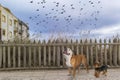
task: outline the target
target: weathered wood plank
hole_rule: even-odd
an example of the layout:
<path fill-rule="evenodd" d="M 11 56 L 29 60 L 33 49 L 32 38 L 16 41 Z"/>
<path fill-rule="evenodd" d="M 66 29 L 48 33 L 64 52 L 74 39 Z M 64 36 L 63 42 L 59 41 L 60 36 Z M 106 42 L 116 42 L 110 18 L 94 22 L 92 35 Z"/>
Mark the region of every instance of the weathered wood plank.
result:
<path fill-rule="evenodd" d="M 31 46 L 29 46 L 29 67 L 31 67 L 31 62 L 32 64 L 31 59 L 32 59 L 31 56 Z"/>
<path fill-rule="evenodd" d="M 22 47 L 18 46 L 18 67 L 21 67 L 21 48 Z"/>
<path fill-rule="evenodd" d="M 107 66 L 107 61 L 108 63 L 107 58 L 107 49 L 105 44 L 104 46 L 104 62 Z M 105 38 L 104 43 L 106 43 L 106 39 Z"/>
<path fill-rule="evenodd" d="M 39 66 L 41 66 L 41 46 L 39 46 L 38 49 L 38 54 Z"/>
<path fill-rule="evenodd" d="M 37 57 L 36 52 L 36 47 L 33 47 L 33 65 L 35 68 L 36 64 L 36 60 L 37 62 L 36 57 Z"/>
<path fill-rule="evenodd" d="M 44 58 L 44 66 L 48 65 L 47 64 L 47 62 L 46 58 L 47 60 L 46 55 L 46 46 L 44 46 L 44 54 L 43 52 Z"/>
<path fill-rule="evenodd" d="M 13 68 L 17 67 L 16 66 L 16 48 L 17 47 L 13 46 Z"/>
<path fill-rule="evenodd" d="M 120 45 L 118 45 L 118 64 L 120 67 Z M 118 43 L 120 43 L 120 39 L 119 38 Z"/>
<path fill-rule="evenodd" d="M 8 57 L 8 61 L 7 62 L 9 63 L 7 64 L 10 69 L 11 65 L 11 55 L 10 50 L 10 46 L 8 46 L 8 51 L 7 49 L 8 53 L 7 51 Z"/>
<path fill-rule="evenodd" d="M 93 66 L 93 45 L 91 45 L 90 48 L 90 57 L 91 63 L 90 64 L 92 68 Z M 92 43 L 92 40 L 90 38 L 90 43 Z"/>
<path fill-rule="evenodd" d="M 101 66 L 103 63 L 103 51 L 102 44 L 100 44 L 100 60 Z M 100 43 L 102 43 L 102 40 L 100 38 Z"/>
<path fill-rule="evenodd" d="M 83 54 L 83 45 L 80 46 L 81 50 L 81 53 L 79 54 Z M 84 44 L 81 38 L 80 43 L 80 44 Z"/>
<path fill-rule="evenodd" d="M 95 55 L 96 61 L 99 61 L 98 56 L 98 45 L 95 45 Z M 97 40 L 95 38 L 95 43 L 97 43 Z"/>
<path fill-rule="evenodd" d="M 6 48 L 7 47 L 3 46 L 3 68 L 6 68 Z"/>
<path fill-rule="evenodd" d="M 26 62 L 27 64 L 26 59 L 27 61 L 26 56 L 27 58 L 26 53 L 26 47 L 24 45 L 24 52 L 23 56 L 24 58 L 23 63 L 24 61 L 23 65 L 24 63 L 24 67 L 26 67 Z"/>
<path fill-rule="evenodd" d="M 56 48 L 57 47 L 53 46 L 53 66 L 55 66 L 55 61 L 56 61 L 55 59 L 56 55 L 55 57 L 56 53 Z"/>
<path fill-rule="evenodd" d="M 114 66 L 115 66 L 119 65 L 117 63 L 117 45 L 114 45 L 113 48 L 114 49 L 113 52 L 114 50 L 113 55 L 113 62 Z M 114 39 L 113 42 L 116 43 L 117 43 L 117 39 Z"/>
<path fill-rule="evenodd" d="M 51 47 L 49 45 L 48 50 L 48 65 L 51 66 Z"/>
<path fill-rule="evenodd" d="M 2 57 L 3 59 L 2 47 L 0 45 L 0 67 L 2 67 Z"/>
<path fill-rule="evenodd" d="M 60 52 L 60 48 L 61 47 L 57 46 L 57 66 L 60 66 L 60 56 L 61 58 Z"/>

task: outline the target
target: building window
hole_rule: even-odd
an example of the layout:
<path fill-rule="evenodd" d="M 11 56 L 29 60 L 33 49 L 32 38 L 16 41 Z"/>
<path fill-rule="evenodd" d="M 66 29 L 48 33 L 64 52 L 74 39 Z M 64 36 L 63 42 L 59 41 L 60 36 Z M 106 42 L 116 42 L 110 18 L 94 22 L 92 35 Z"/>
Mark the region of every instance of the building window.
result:
<path fill-rule="evenodd" d="M 9 19 L 9 25 L 12 26 L 12 21 L 13 20 Z"/>
<path fill-rule="evenodd" d="M 18 21 L 14 20 L 14 26 L 17 27 L 17 22 Z"/>
<path fill-rule="evenodd" d="M 12 32 L 10 30 L 9 35 L 9 37 L 12 38 Z"/>
<path fill-rule="evenodd" d="M 17 36 L 17 32 L 18 31 L 14 30 L 14 35 Z"/>
<path fill-rule="evenodd" d="M 6 34 L 6 32 L 4 28 L 3 30 L 3 36 L 7 35 Z"/>
<path fill-rule="evenodd" d="M 5 22 L 6 22 L 6 16 L 4 15 L 2 15 L 2 21 Z"/>

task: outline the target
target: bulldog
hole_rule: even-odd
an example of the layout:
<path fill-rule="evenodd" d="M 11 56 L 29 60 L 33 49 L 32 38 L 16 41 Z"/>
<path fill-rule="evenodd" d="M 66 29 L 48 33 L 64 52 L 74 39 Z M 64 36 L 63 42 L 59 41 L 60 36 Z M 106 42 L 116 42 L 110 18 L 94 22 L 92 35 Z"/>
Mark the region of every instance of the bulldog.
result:
<path fill-rule="evenodd" d="M 87 73 L 89 72 L 88 69 L 87 60 L 85 56 L 85 55 L 80 54 L 76 55 L 75 56 L 70 48 L 68 48 L 63 52 L 63 56 L 65 60 L 66 66 L 68 67 L 69 73 L 70 75 L 71 73 L 74 78 L 76 74 L 76 70 L 78 67 L 78 73 L 79 71 L 81 63 L 82 64 L 86 67 Z"/>

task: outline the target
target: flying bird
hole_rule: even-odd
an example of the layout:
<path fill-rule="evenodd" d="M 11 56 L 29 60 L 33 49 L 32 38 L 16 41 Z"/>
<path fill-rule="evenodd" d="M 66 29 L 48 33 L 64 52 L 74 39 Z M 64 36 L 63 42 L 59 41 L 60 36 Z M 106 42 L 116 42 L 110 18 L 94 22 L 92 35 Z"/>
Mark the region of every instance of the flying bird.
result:
<path fill-rule="evenodd" d="M 33 1 L 30 1 L 30 3 L 33 3 Z"/>

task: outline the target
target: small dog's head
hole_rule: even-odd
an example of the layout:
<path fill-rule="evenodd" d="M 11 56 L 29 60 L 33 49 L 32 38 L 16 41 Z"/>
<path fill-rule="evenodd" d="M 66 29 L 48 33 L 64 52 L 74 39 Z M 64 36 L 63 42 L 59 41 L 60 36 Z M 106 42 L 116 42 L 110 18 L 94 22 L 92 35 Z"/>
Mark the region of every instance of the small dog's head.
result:
<path fill-rule="evenodd" d="M 99 62 L 95 62 L 94 64 L 94 68 L 96 68 L 100 67 L 100 63 Z"/>
<path fill-rule="evenodd" d="M 63 53 L 63 55 L 68 56 L 72 56 L 73 54 L 72 50 L 70 48 L 66 48 Z"/>

